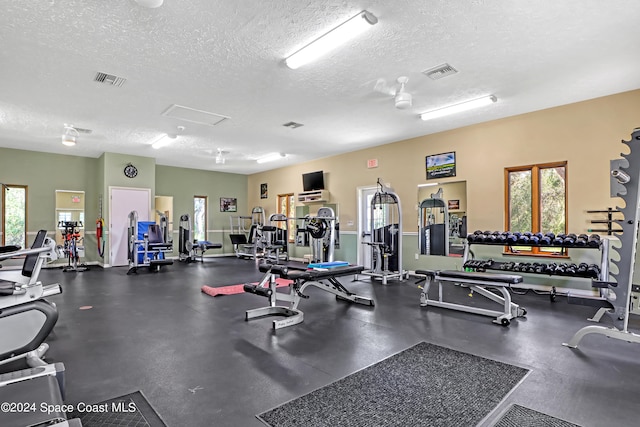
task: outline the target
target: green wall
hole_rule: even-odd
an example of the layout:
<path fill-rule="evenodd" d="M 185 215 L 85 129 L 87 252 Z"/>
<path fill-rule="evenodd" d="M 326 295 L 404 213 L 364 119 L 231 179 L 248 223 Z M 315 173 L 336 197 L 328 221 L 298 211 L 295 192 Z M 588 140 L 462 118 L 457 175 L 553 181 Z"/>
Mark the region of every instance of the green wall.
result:
<path fill-rule="evenodd" d="M 97 166 L 97 159 L 83 157 L 36 152 L 4 148 L 0 148 L 0 182 L 8 184 L 24 185 L 28 186 L 27 195 L 27 224 L 28 234 L 27 239 L 30 245 L 36 232 L 41 229 L 48 230 L 50 236 L 60 232 L 57 228 L 57 219 L 55 215 L 55 190 L 85 191 L 85 251 L 89 260 L 93 260 L 97 258 L 95 239 L 95 231 L 94 220 L 97 216 L 97 197 L 95 191 L 98 179 L 96 172 Z M 6 261 L 4 265 L 12 264 Z"/>
<path fill-rule="evenodd" d="M 174 212 L 177 218 L 183 213 L 193 213 L 193 195 L 207 196 L 209 201 L 208 240 L 224 243 L 224 248 L 215 253 L 232 253 L 233 249 L 228 239 L 229 216 L 238 214 L 247 215 L 247 177 L 242 175 L 156 165 L 153 158 L 112 153 L 105 153 L 98 158 L 92 158 L 4 148 L 0 148 L 0 182 L 28 186 L 27 226 L 29 243 L 38 230 L 47 229 L 50 236 L 59 232 L 55 215 L 55 190 L 85 191 L 85 262 L 109 264 L 108 244 L 109 214 L 109 187 L 150 188 L 153 201 L 154 195 L 172 196 L 174 200 Z M 101 215 L 105 222 L 105 259 L 99 258 L 95 230 L 95 222 Z M 219 197 L 235 197 L 238 202 L 238 213 L 223 213 L 219 211 Z M 127 178 L 122 171 L 129 162 L 138 168 L 138 175 L 134 178 Z M 20 260 L 3 262 L 4 266 L 21 264 Z M 177 235 L 178 221 L 174 221 L 176 248 L 177 255 Z"/>
<path fill-rule="evenodd" d="M 230 254 L 234 252 L 228 236 L 230 228 L 230 217 L 238 215 L 249 215 L 250 209 L 247 205 L 247 176 L 243 175 L 157 165 L 155 170 L 156 196 L 173 196 L 173 206 L 174 218 L 172 219 L 174 232 L 174 254 L 177 254 L 179 219 L 182 214 L 188 214 L 193 218 L 193 196 L 206 196 L 208 204 L 207 209 L 208 216 L 207 233 L 207 240 L 214 242 L 223 243 L 223 248 L 207 252 L 210 254 Z M 237 199 L 237 212 L 220 212 L 220 197 Z"/>

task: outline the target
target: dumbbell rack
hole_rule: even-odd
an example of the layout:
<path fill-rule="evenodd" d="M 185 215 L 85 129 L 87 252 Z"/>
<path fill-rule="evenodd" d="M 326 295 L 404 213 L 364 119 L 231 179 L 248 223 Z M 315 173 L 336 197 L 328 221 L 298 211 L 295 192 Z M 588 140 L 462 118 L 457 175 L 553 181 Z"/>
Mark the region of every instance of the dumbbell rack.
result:
<path fill-rule="evenodd" d="M 566 273 L 543 271 L 536 271 L 504 268 L 511 262 L 494 261 L 490 259 L 485 261 L 480 270 L 491 270 L 508 271 L 538 275 L 543 275 L 555 277 L 574 278 L 581 278 L 608 282 L 609 274 L 609 240 L 605 238 L 600 240 L 598 246 L 580 246 L 580 247 L 565 245 L 549 245 L 539 244 L 533 246 L 542 247 L 565 248 L 575 250 L 600 250 L 600 263 L 598 271 L 595 274 L 594 271 L 581 273 Z M 478 242 L 470 242 L 465 239 L 464 246 L 464 252 L 462 261 L 463 267 L 471 258 L 471 245 L 476 245 L 510 247 L 502 243 L 492 242 L 488 241 Z M 556 296 L 556 289 L 554 285 L 550 294 L 551 301 L 554 301 Z M 606 289 L 601 291 L 601 297 L 604 297 L 603 293 Z M 517 244 L 513 246 L 526 246 L 522 244 Z M 540 266 L 546 263 L 538 262 Z M 513 262 L 513 264 L 521 264 L 519 263 Z"/>
<path fill-rule="evenodd" d="M 613 193 L 624 200 L 624 207 L 615 207 L 622 213 L 624 220 L 619 222 L 622 232 L 613 232 L 620 241 L 620 245 L 614 247 L 614 251 L 618 253 L 619 259 L 612 259 L 612 263 L 617 267 L 617 272 L 611 273 L 616 282 L 606 283 L 607 299 L 613 308 L 600 310 L 596 317 L 606 315 L 613 321 L 613 327 L 594 325 L 584 327 L 575 333 L 569 342 L 563 344 L 569 347 L 576 348 L 583 337 L 590 334 L 597 334 L 612 338 L 629 342 L 640 343 L 640 335 L 630 332 L 628 326 L 630 312 L 637 247 L 640 216 L 639 208 L 640 198 L 640 128 L 635 128 L 629 141 L 621 141 L 630 150 L 629 154 L 621 154 L 623 159 L 618 169 L 611 171 L 611 176 L 617 180 L 613 182 L 615 189 Z"/>

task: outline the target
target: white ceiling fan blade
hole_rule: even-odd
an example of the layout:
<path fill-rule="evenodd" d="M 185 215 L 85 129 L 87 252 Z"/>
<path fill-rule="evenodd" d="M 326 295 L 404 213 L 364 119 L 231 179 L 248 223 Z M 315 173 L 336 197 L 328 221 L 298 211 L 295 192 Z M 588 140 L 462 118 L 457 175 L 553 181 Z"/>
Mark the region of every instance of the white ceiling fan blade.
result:
<path fill-rule="evenodd" d="M 377 80 L 375 85 L 373 89 L 377 92 L 385 94 L 391 96 L 395 96 L 396 92 L 397 92 L 395 87 L 389 86 L 387 84 L 385 79 L 381 78 Z"/>

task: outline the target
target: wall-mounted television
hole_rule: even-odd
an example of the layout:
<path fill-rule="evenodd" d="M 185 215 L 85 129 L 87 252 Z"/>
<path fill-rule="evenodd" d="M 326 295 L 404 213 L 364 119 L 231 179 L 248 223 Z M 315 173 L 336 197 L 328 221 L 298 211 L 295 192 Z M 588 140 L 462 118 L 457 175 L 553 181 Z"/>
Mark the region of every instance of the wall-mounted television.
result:
<path fill-rule="evenodd" d="M 306 192 L 320 190 L 325 190 L 324 184 L 324 180 L 323 171 L 314 172 L 303 174 L 303 191 Z"/>

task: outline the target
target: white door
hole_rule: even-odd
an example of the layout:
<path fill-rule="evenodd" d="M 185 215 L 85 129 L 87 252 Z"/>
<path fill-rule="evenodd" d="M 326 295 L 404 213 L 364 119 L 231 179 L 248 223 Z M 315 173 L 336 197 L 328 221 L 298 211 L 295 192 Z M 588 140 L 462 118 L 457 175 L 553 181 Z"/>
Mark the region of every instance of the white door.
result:
<path fill-rule="evenodd" d="M 357 250 L 357 263 L 367 269 L 372 269 L 371 253 L 372 255 L 371 246 L 364 243 L 372 241 L 371 228 L 371 202 L 377 190 L 377 186 L 372 186 L 370 187 L 358 187 L 358 227 Z"/>
<path fill-rule="evenodd" d="M 149 215 L 151 207 L 151 189 L 128 188 L 110 187 L 110 202 L 109 231 L 110 263 L 113 266 L 124 266 L 128 265 L 128 228 L 129 224 L 128 215 L 133 210 L 137 211 L 139 221 L 149 221 Z"/>

